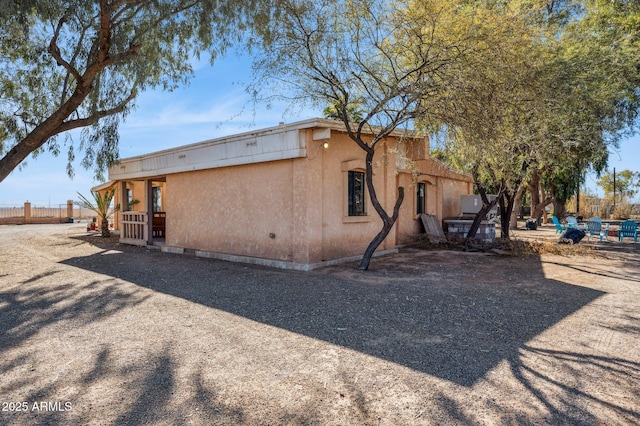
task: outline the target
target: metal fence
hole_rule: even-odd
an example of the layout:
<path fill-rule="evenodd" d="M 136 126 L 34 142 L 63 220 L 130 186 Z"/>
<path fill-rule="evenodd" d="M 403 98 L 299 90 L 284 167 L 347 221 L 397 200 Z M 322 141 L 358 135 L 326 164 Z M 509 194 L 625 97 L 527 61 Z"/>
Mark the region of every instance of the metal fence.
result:
<path fill-rule="evenodd" d="M 35 218 L 58 218 L 67 217 L 67 209 L 65 204 L 64 207 L 53 208 L 47 207 L 31 207 L 31 216 Z"/>
<path fill-rule="evenodd" d="M 33 218 L 43 218 L 62 219 L 68 217 L 67 204 L 61 204 L 56 207 L 49 207 L 32 205 L 30 209 L 30 216 Z M 6 219 L 25 218 L 25 207 L 7 206 L 0 205 L 0 219 Z M 79 220 L 90 220 L 97 215 L 91 210 L 82 208 L 74 205 L 73 208 L 73 218 Z"/>
<path fill-rule="evenodd" d="M 97 216 L 96 212 L 93 211 L 89 209 L 81 208 L 79 206 L 75 206 L 74 209 L 74 219 L 86 219 L 90 220 Z"/>
<path fill-rule="evenodd" d="M 24 217 L 25 213 L 24 212 L 24 207 L 0 207 L 0 218 L 17 218 Z"/>

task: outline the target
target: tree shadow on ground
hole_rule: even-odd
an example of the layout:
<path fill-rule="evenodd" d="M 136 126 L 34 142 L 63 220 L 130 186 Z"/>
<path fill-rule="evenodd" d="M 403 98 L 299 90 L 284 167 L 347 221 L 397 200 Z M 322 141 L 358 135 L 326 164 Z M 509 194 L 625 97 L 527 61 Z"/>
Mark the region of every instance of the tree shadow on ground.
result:
<path fill-rule="evenodd" d="M 23 399 L 35 402 L 35 406 L 30 402 L 28 411 L 3 412 L 3 424 L 26 424 L 25 420 L 30 424 L 52 425 L 57 424 L 94 424 L 98 419 L 105 424 L 202 424 L 235 425 L 244 423 L 244 410 L 224 402 L 210 384 L 204 384 L 202 371 L 198 369 L 190 373 L 190 382 L 194 385 L 190 396 L 179 405 L 171 404 L 173 395 L 179 388 L 176 378 L 178 365 L 171 353 L 170 346 L 157 351 L 148 353 L 144 357 L 122 362 L 109 346 L 103 346 L 96 355 L 90 372 L 82 377 L 77 385 L 73 386 L 75 394 L 68 397 L 66 402 L 58 402 L 57 406 L 51 407 L 49 402 L 40 410 L 40 401 L 57 401 L 61 388 L 68 388 L 68 384 L 58 380 L 47 386 L 41 386 Z M 78 410 L 71 401 L 81 400 L 86 393 L 115 386 L 118 390 L 118 394 L 93 407 Z"/>
<path fill-rule="evenodd" d="M 300 273 L 164 253 L 120 246 L 117 253 L 68 259 L 62 263 L 123 279 L 141 286 L 260 322 L 351 349 L 386 360 L 466 386 L 471 386 L 504 359 L 517 363 L 520 348 L 535 336 L 605 293 L 545 278 L 539 259 L 533 257 L 523 260 L 483 256 L 463 256 L 452 262 L 448 254 L 428 253 L 406 269 L 397 264 L 363 273 L 353 271 L 349 265 L 307 273 Z"/>
<path fill-rule="evenodd" d="M 603 421 L 592 415 L 586 418 L 585 406 L 602 406 L 602 412 L 614 412 L 628 424 L 637 424 L 640 420 L 640 411 L 634 403 L 628 405 L 628 401 L 639 401 L 640 391 L 636 386 L 632 391 L 633 395 L 626 394 L 625 398 L 616 399 L 598 392 L 585 391 L 579 384 L 595 383 L 605 377 L 612 382 L 618 382 L 616 388 L 628 390 L 627 383 L 640 383 L 640 363 L 630 361 L 624 358 L 600 356 L 574 352 L 549 350 L 528 345 L 524 345 L 521 351 L 523 356 L 511 364 L 512 373 L 545 407 L 549 413 L 544 420 L 548 424 L 597 424 Z M 551 365 L 558 365 L 574 372 L 574 376 L 580 371 L 579 377 L 572 377 L 570 382 L 557 380 L 555 373 L 543 372 L 528 365 L 526 360 L 530 356 L 544 360 Z"/>
<path fill-rule="evenodd" d="M 575 271 L 599 276 L 605 278 L 609 278 L 630 281 L 640 283 L 640 279 L 635 272 L 621 269 L 616 269 L 612 270 L 601 266 L 596 263 L 588 266 L 567 265 L 557 262 L 548 262 L 548 263 L 573 269 Z"/>
<path fill-rule="evenodd" d="M 8 348 L 19 345 L 48 326 L 56 324 L 66 320 L 76 320 L 84 322 L 90 322 L 105 318 L 114 314 L 124 308 L 144 302 L 149 297 L 139 295 L 137 291 L 131 292 L 125 291 L 113 279 L 95 280 L 82 286 L 72 283 L 61 282 L 56 285 L 49 284 L 45 287 L 37 286 L 37 281 L 43 278 L 54 275 L 60 271 L 48 271 L 25 280 L 20 284 L 35 284 L 22 286 L 11 291 L 0 292 L 0 348 Z"/>
<path fill-rule="evenodd" d="M 52 269 L 38 274 L 0 291 L 0 377 L 12 376 L 10 380 L 0 380 L 0 394 L 5 396 L 3 403 L 16 402 L 14 395 L 21 395 L 20 401 L 28 405 L 26 410 L 16 411 L 5 409 L 2 415 L 2 424 L 24 424 L 25 419 L 31 424 L 69 424 L 66 420 L 56 421 L 65 416 L 64 403 L 56 405 L 64 377 L 53 381 L 41 381 L 50 366 L 39 363 L 36 349 L 31 347 L 30 339 L 38 335 L 49 335 L 53 342 L 74 324 L 83 324 L 100 321 L 118 313 L 123 309 L 143 303 L 150 295 L 142 295 L 143 289 L 126 290 L 115 280 L 109 277 L 94 280 L 82 285 L 62 278 L 57 282 L 49 277 L 57 277 L 61 270 Z M 38 407 L 41 403 L 46 405 L 41 411 Z M 28 394 L 24 393 L 26 389 L 31 389 Z M 52 348 L 57 349 L 54 343 Z"/>

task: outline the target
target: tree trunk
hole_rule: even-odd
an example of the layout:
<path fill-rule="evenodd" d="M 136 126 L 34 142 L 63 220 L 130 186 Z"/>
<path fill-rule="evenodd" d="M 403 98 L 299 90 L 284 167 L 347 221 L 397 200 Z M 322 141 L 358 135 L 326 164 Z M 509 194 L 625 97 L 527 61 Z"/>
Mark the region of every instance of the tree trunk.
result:
<path fill-rule="evenodd" d="M 378 246 L 382 243 L 389 233 L 398 218 L 399 210 L 404 198 L 404 187 L 398 187 L 398 197 L 394 206 L 392 216 L 388 215 L 378 200 L 373 183 L 373 161 L 374 149 L 370 148 L 367 152 L 366 161 L 366 166 L 365 179 L 370 198 L 375 210 L 383 221 L 383 226 L 381 230 L 370 243 L 366 249 L 358 269 L 361 270 L 367 270 L 369 266 L 371 258 Z"/>
<path fill-rule="evenodd" d="M 366 249 L 358 269 L 361 270 L 367 270 L 369 266 L 372 257 L 374 253 L 377 248 L 385 239 L 392 228 L 394 224 L 383 220 L 383 228 L 370 243 Z M 404 188 L 398 188 L 402 190 Z M 403 190 L 402 195 L 403 197 Z"/>
<path fill-rule="evenodd" d="M 78 86 L 71 97 L 57 110 L 50 116 L 35 128 L 3 157 L 0 160 L 0 183 L 29 155 L 34 151 L 42 146 L 53 136 L 60 133 L 59 128 L 64 122 L 80 105 L 90 92 L 90 86 L 86 83 L 82 86 Z"/>
<path fill-rule="evenodd" d="M 469 231 L 466 238 L 465 245 L 469 244 L 475 237 L 479 228 L 481 221 L 486 218 L 487 213 L 497 204 L 499 200 L 502 196 L 504 191 L 500 190 L 496 197 L 493 201 L 489 202 L 487 197 L 486 190 L 479 185 L 477 185 L 479 194 L 481 197 L 483 205 L 480 210 L 476 215 Z"/>
<path fill-rule="evenodd" d="M 542 181 L 539 182 L 539 183 L 541 198 L 545 200 L 544 204 L 541 207 L 542 215 L 543 219 L 542 223 L 544 223 L 545 224 L 549 222 L 548 213 L 546 207 L 554 198 L 554 196 L 553 192 L 552 192 L 550 197 L 547 197 L 544 185 Z M 545 201 L 550 200 L 547 202 Z"/>
<path fill-rule="evenodd" d="M 554 199 L 553 203 L 554 207 L 554 215 L 560 219 L 561 218 L 565 216 L 566 212 L 565 203 L 566 205 L 566 200 L 564 200 Z"/>
<path fill-rule="evenodd" d="M 42 146 L 51 136 L 55 134 L 54 130 L 62 123 L 63 119 L 48 119 L 31 132 L 15 146 L 7 152 L 5 156 L 0 159 L 0 183 L 23 161 L 34 151 Z"/>
<path fill-rule="evenodd" d="M 539 171 L 532 174 L 531 179 L 528 184 L 528 188 L 530 193 L 531 199 L 531 218 L 537 220 L 538 226 L 541 222 L 542 214 L 542 208 L 545 206 L 540 206 L 540 193 L 539 189 L 540 177 Z"/>
<path fill-rule="evenodd" d="M 546 198 L 535 206 L 535 211 L 536 215 L 532 214 L 532 218 L 536 217 L 537 223 L 541 225 L 543 216 L 545 217 L 544 223 L 547 223 L 546 214 L 546 206 L 554 202 L 554 198 L 553 197 L 549 197 L 547 198 Z"/>
<path fill-rule="evenodd" d="M 26 157 L 46 143 L 51 137 L 74 128 L 87 126 L 95 123 L 102 113 L 86 118 L 65 122 L 79 107 L 93 89 L 93 82 L 97 75 L 109 66 L 117 65 L 129 57 L 137 54 L 138 46 L 130 47 L 124 54 L 109 56 L 111 41 L 112 24 L 111 17 L 112 5 L 103 0 L 100 3 L 100 29 L 97 35 L 100 45 L 97 52 L 97 60 L 87 63 L 83 76 L 70 64 L 65 62 L 60 55 L 60 51 L 56 45 L 59 27 L 49 44 L 49 53 L 59 66 L 65 67 L 73 76 L 76 86 L 70 97 L 56 109 L 43 121 L 27 134 L 25 138 L 19 141 L 5 156 L 0 159 L 0 183 L 4 180 Z M 122 111 L 122 106 L 112 109 L 113 113 Z M 60 20 L 60 25 L 64 22 L 64 18 Z M 125 103 L 129 101 L 132 97 L 127 99 Z"/>
<path fill-rule="evenodd" d="M 517 229 L 518 212 L 520 209 L 522 197 L 526 188 L 524 185 L 521 185 L 515 195 L 513 208 L 510 217 L 509 229 L 513 230 Z"/>
<path fill-rule="evenodd" d="M 510 191 L 505 191 L 502 197 L 500 197 L 500 209 L 501 231 L 501 238 L 510 239 L 510 225 L 512 214 L 515 210 L 516 201 L 517 193 L 513 193 Z"/>
<path fill-rule="evenodd" d="M 108 219 L 102 219 L 101 222 L 101 235 L 103 238 L 107 238 L 110 237 L 109 223 Z"/>
<path fill-rule="evenodd" d="M 536 219 L 539 226 L 543 222 L 542 219 L 544 216 L 544 223 L 548 222 L 546 210 L 546 206 L 555 201 L 552 193 L 550 197 L 545 197 L 544 190 L 540 181 L 540 177 L 536 174 L 528 186 L 531 193 L 532 202 L 531 203 L 531 218 Z"/>

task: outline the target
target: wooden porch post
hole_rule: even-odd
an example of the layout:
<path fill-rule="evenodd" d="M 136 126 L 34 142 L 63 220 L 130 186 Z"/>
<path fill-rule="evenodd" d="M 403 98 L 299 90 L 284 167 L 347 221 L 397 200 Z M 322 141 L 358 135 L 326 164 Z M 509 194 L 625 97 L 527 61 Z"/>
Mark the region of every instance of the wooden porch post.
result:
<path fill-rule="evenodd" d="M 147 214 L 147 221 L 146 225 L 147 229 L 147 244 L 152 246 L 153 242 L 153 199 L 152 180 L 146 179 L 144 184 L 145 188 L 145 210 Z"/>
<path fill-rule="evenodd" d="M 126 187 L 126 181 L 119 181 L 118 184 L 118 193 L 119 197 L 120 211 L 116 213 L 116 218 L 114 226 L 115 229 L 120 229 L 120 223 L 122 216 L 122 212 L 129 211 L 128 204 L 127 194 Z"/>

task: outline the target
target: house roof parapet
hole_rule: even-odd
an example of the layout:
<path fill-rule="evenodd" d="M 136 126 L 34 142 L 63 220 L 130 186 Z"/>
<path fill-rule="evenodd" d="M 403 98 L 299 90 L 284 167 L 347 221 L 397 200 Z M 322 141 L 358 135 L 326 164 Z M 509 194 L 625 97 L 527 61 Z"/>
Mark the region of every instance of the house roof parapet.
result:
<path fill-rule="evenodd" d="M 346 132 L 345 124 L 340 121 L 321 118 L 314 118 L 287 124 L 281 123 L 277 126 L 203 141 L 137 156 L 122 159 L 109 168 L 109 179 L 114 180 L 147 178 L 153 176 L 214 168 L 305 157 L 307 153 L 306 141 L 301 132 L 302 130 L 319 129 L 329 130 L 315 133 L 312 139 L 329 139 L 331 131 Z M 421 138 L 420 133 L 395 130 L 389 136 L 398 137 Z"/>

